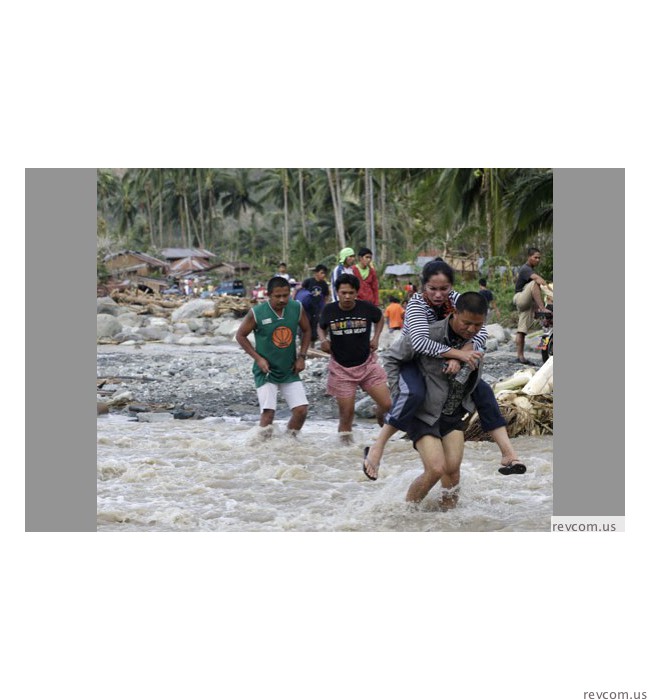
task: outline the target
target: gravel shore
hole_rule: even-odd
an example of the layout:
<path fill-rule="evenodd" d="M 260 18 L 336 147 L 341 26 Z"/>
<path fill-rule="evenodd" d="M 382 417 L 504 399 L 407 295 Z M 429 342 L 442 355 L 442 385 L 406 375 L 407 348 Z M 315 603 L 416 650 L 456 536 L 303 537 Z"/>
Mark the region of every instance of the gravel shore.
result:
<path fill-rule="evenodd" d="M 138 345 L 97 345 L 98 402 L 110 403 L 109 412 L 134 415 L 138 412 L 155 410 L 173 413 L 178 418 L 203 418 L 209 416 L 237 416 L 245 420 L 258 420 L 258 407 L 251 369 L 252 361 L 235 342 L 193 347 L 156 342 L 149 342 Z M 325 394 L 327 358 L 309 358 L 302 376 L 310 402 L 310 417 L 322 419 L 336 418 L 338 414 L 335 401 Z M 511 340 L 485 355 L 484 377 L 489 384 L 511 375 L 522 366 L 516 362 L 515 343 Z M 533 350 L 537 339 L 530 337 L 526 355 L 540 365 L 539 353 Z M 282 401 L 276 417 L 281 420 L 289 415 Z"/>

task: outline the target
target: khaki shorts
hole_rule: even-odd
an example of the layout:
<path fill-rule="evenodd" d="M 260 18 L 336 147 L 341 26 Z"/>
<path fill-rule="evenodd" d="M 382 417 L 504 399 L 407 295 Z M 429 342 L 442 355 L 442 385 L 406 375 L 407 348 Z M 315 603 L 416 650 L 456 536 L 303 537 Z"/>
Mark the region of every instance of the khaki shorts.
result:
<path fill-rule="evenodd" d="M 533 290 L 535 283 L 532 279 L 522 290 L 514 295 L 513 300 L 519 314 L 517 332 L 527 334 L 535 320 L 534 314 L 535 308 L 535 304 L 533 296 Z"/>

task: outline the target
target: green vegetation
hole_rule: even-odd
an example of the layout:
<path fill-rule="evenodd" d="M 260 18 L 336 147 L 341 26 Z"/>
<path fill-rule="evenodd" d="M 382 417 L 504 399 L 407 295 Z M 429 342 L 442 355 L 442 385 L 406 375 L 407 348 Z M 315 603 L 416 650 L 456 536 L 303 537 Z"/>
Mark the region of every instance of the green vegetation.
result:
<path fill-rule="evenodd" d="M 543 252 L 543 277 L 552 280 L 553 177 L 550 169 L 465 168 L 453 169 L 151 169 L 99 170 L 97 179 L 98 255 L 130 247 L 155 256 L 165 247 L 202 247 L 214 252 L 220 262 L 245 261 L 252 265 L 250 279 L 265 280 L 283 260 L 297 279 L 305 278 L 318 262 L 333 267 L 339 248 L 368 246 L 373 249 L 380 274 L 388 263 L 414 262 L 421 253 L 436 250 L 441 255 L 473 254 L 485 259 L 489 269 L 524 263 L 526 247 L 534 245 Z M 382 279 L 382 287 L 388 290 L 394 286 L 390 279 Z"/>
<path fill-rule="evenodd" d="M 516 327 L 518 319 L 518 314 L 512 301 L 514 294 L 514 282 L 512 282 L 509 275 L 502 275 L 487 279 L 487 286 L 493 294 L 500 315 L 498 319 L 494 319 L 491 322 L 497 321 L 505 326 Z M 462 280 L 454 285 L 454 289 L 460 293 L 479 290 L 478 280 L 468 281 Z"/>

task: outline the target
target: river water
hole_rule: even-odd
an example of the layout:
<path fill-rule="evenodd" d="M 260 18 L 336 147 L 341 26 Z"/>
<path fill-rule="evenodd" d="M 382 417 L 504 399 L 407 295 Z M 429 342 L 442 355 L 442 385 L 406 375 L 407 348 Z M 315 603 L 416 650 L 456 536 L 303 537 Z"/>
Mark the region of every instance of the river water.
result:
<path fill-rule="evenodd" d="M 209 417 L 202 420 L 173 420 L 157 423 L 138 422 L 126 416 L 111 414 L 97 417 L 97 531 L 455 531 L 549 531 L 552 508 L 553 446 L 552 437 L 519 437 L 513 441 L 528 470 L 524 475 L 503 476 L 498 473 L 499 451 L 493 443 L 467 441 L 461 471 L 461 495 L 457 509 L 443 513 L 437 503 L 439 484 L 418 507 L 403 501 L 409 484 L 422 471 L 419 457 L 409 441 L 393 438 L 386 449 L 377 482 L 371 482 L 361 473 L 362 449 L 379 432 L 376 424 L 360 420 L 355 427 L 355 445 L 341 446 L 336 436 L 337 421 L 308 419 L 297 440 L 285 434 L 286 421 L 276 420 L 272 439 L 260 442 L 256 424 L 234 418 Z"/>

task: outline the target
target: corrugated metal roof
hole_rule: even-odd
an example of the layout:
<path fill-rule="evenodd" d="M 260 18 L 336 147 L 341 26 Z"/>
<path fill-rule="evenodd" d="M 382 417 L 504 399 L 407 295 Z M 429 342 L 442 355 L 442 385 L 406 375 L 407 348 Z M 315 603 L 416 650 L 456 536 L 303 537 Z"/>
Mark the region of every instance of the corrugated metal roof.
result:
<path fill-rule="evenodd" d="M 191 257 L 187 257 L 176 261 L 169 267 L 170 272 L 204 271 L 210 267 L 208 263 L 196 258 Z"/>
<path fill-rule="evenodd" d="M 106 261 L 120 257 L 120 256 L 129 255 L 148 264 L 161 267 L 165 267 L 167 263 L 144 253 L 137 251 L 125 250 L 117 253 L 106 255 L 103 261 Z"/>
<path fill-rule="evenodd" d="M 410 264 L 397 264 L 393 265 L 390 265 L 385 268 L 384 273 L 385 274 L 400 276 L 405 275 L 414 275 L 418 274 L 418 270 L 414 266 Z"/>
<path fill-rule="evenodd" d="M 236 262 L 224 262 L 214 266 L 216 271 L 229 271 L 234 272 L 239 271 L 248 270 L 252 267 L 247 263 L 234 261 Z"/>
<path fill-rule="evenodd" d="M 204 249 L 196 248 L 166 248 L 161 251 L 162 256 L 168 259 L 178 259 L 191 257 L 198 258 L 214 258 L 216 255 Z"/>

